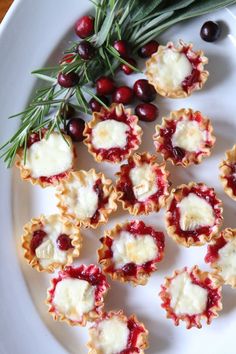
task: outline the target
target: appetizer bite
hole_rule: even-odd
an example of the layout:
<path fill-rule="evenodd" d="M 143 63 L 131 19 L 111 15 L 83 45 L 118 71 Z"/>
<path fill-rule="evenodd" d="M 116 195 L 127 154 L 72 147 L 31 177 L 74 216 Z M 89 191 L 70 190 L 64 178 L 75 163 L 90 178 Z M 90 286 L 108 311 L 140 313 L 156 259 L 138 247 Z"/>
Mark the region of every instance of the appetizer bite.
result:
<path fill-rule="evenodd" d="M 236 200 L 236 145 L 234 145 L 232 149 L 227 151 L 226 150 L 225 159 L 220 164 L 220 180 L 223 186 L 225 192 L 228 196 L 234 200 Z"/>

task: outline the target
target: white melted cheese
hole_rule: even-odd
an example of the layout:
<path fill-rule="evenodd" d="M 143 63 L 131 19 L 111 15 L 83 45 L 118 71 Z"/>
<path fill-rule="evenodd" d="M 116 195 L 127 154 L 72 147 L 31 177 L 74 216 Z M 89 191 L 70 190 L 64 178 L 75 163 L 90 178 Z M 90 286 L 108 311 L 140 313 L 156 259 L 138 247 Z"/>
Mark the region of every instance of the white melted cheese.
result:
<path fill-rule="evenodd" d="M 98 195 L 94 189 L 94 185 L 96 181 L 92 173 L 86 176 L 83 181 L 76 179 L 66 185 L 69 190 L 69 194 L 62 196 L 62 198 L 69 208 L 69 212 L 74 213 L 82 220 L 92 217 L 95 213 L 98 207 Z"/>
<path fill-rule="evenodd" d="M 156 193 L 158 189 L 156 181 L 156 176 L 154 172 L 152 170 L 152 166 L 146 163 L 140 166 L 136 166 L 130 170 L 129 176 L 133 185 L 133 191 L 135 196 L 137 200 L 142 202 L 149 198 L 152 195 Z"/>
<path fill-rule="evenodd" d="M 152 65 L 152 69 L 155 76 L 156 76 L 156 80 L 159 86 L 166 90 L 174 90 L 182 87 L 182 83 L 186 77 L 190 75 L 192 71 L 192 66 L 190 62 L 184 53 L 180 53 L 173 48 L 167 48 L 160 54 L 158 58 L 158 62 Z"/>
<path fill-rule="evenodd" d="M 27 150 L 26 159 L 26 163 L 24 167 L 30 170 L 32 178 L 38 178 L 43 176 L 48 177 L 56 175 L 64 172 L 71 168 L 73 164 L 73 150 L 71 144 L 67 144 L 63 138 L 59 133 L 51 133 L 47 140 L 45 137 L 41 140 L 31 145 Z"/>
<path fill-rule="evenodd" d="M 57 310 L 68 318 L 72 320 L 81 320 L 83 314 L 87 313 L 93 309 L 95 305 L 95 289 L 87 281 L 78 279 L 71 278 L 67 278 L 57 283 L 54 295 L 53 303 Z"/>
<path fill-rule="evenodd" d="M 126 349 L 128 341 L 129 334 L 129 330 L 126 323 L 118 317 L 112 317 L 114 318 L 107 319 L 99 323 L 97 327 L 97 331 L 94 337 L 94 344 L 96 349 L 102 354 L 116 354 L 121 352 Z"/>
<path fill-rule="evenodd" d="M 194 193 L 190 193 L 188 196 L 183 198 L 177 205 L 179 207 L 180 215 L 180 226 L 183 231 L 192 231 L 200 227 L 206 226 L 210 227 L 214 225 L 215 220 L 214 211 L 211 205 L 205 200 Z"/>
<path fill-rule="evenodd" d="M 178 122 L 176 126 L 176 130 L 172 137 L 172 144 L 174 147 L 177 146 L 186 150 L 190 152 L 197 152 L 201 150 L 201 148 L 205 141 L 206 137 L 206 131 L 202 131 L 199 126 L 198 122 L 194 121 L 189 121 L 183 120 Z"/>
<path fill-rule="evenodd" d="M 156 258 L 158 250 L 157 251 L 157 246 L 152 236 L 148 235 L 134 235 L 126 231 L 122 231 L 117 239 L 114 240 L 112 245 L 113 259 L 116 269 L 122 268 L 125 264 L 133 262 L 138 265 L 141 265 L 147 262 Z"/>
<path fill-rule="evenodd" d="M 219 258 L 217 262 L 218 264 L 221 268 L 221 273 L 222 277 L 226 280 L 236 277 L 236 239 L 233 239 L 226 243 L 226 245 L 219 250 Z"/>
<path fill-rule="evenodd" d="M 119 148 L 123 148 L 126 146 L 127 142 L 127 132 L 129 131 L 129 127 L 126 123 L 115 121 L 117 120 L 109 119 L 111 120 L 107 120 L 100 122 L 93 128 L 92 133 L 92 142 L 93 146 L 97 149 L 104 149 Z"/>
<path fill-rule="evenodd" d="M 44 241 L 40 245 L 40 246 L 36 248 L 35 252 L 41 266 L 46 268 L 46 267 L 55 262 L 57 263 L 64 264 L 67 258 L 67 252 L 59 249 L 57 245 L 57 240 L 58 236 L 64 233 L 63 225 L 58 219 L 58 215 L 50 215 L 45 221 L 43 229 L 47 234 Z"/>
<path fill-rule="evenodd" d="M 185 272 L 176 276 L 171 282 L 168 291 L 171 296 L 171 300 L 170 304 L 173 309 L 177 315 L 186 314 L 190 315 L 199 314 L 203 312 L 206 308 L 208 297 L 208 291 L 196 284 L 193 284 L 189 275 Z"/>

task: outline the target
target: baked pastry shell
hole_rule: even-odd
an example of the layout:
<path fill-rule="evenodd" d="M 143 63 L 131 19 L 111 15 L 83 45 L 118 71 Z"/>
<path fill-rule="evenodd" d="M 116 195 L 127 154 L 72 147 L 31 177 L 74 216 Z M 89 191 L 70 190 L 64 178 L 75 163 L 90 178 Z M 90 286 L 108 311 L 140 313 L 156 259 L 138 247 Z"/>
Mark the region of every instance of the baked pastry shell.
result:
<path fill-rule="evenodd" d="M 219 164 L 220 173 L 219 177 L 224 189 L 224 192 L 231 198 L 236 201 L 236 193 L 235 195 L 231 187 L 228 186 L 228 182 L 227 177 L 229 177 L 232 173 L 230 165 L 232 164 L 236 164 L 236 143 L 232 148 L 231 150 L 226 151 L 225 156 L 225 160 L 221 161 L 220 166 Z"/>

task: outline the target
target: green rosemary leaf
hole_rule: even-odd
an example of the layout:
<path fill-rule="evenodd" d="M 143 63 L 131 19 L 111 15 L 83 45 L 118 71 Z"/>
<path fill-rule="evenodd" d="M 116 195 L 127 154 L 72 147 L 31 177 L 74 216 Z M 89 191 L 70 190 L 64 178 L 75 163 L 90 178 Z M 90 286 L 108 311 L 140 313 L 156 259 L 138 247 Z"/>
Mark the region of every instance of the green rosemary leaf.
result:
<path fill-rule="evenodd" d="M 34 70 L 30 73 L 34 75 L 35 74 L 42 74 L 46 72 L 58 72 L 61 68 L 61 66 L 59 65 L 51 67 L 47 67 L 39 69 Z"/>
<path fill-rule="evenodd" d="M 97 35 L 96 46 L 99 47 L 105 42 L 113 24 L 115 16 L 115 12 L 118 2 L 119 1 L 117 1 L 109 14 L 110 15 L 106 17 L 102 25 L 100 30 Z"/>
<path fill-rule="evenodd" d="M 163 0 L 149 0 L 148 2 L 141 0 L 137 0 L 136 2 L 136 6 L 138 10 L 132 17 L 132 21 L 137 21 L 143 18 L 144 18 L 154 11 L 162 1 Z"/>
<path fill-rule="evenodd" d="M 50 76 L 44 74 L 34 73 L 34 76 L 38 78 L 46 81 L 51 82 L 55 84 L 57 82 L 56 78 L 54 78 Z"/>
<path fill-rule="evenodd" d="M 110 45 L 107 49 L 108 52 L 118 60 L 122 63 L 125 64 L 134 70 L 135 72 L 142 73 L 142 71 L 136 67 L 135 67 L 129 63 L 124 59 L 123 59 L 115 48 L 111 46 Z"/>
<path fill-rule="evenodd" d="M 107 109 L 108 109 L 107 105 L 101 100 L 99 98 L 93 91 L 88 88 L 84 86 L 82 90 L 86 93 L 92 97 L 97 101 L 103 106 Z"/>
<path fill-rule="evenodd" d="M 86 101 L 82 92 L 79 86 L 78 88 L 77 86 L 76 91 L 76 98 L 79 104 L 79 105 L 83 107 L 87 115 L 88 110 L 88 106 L 87 101 Z"/>

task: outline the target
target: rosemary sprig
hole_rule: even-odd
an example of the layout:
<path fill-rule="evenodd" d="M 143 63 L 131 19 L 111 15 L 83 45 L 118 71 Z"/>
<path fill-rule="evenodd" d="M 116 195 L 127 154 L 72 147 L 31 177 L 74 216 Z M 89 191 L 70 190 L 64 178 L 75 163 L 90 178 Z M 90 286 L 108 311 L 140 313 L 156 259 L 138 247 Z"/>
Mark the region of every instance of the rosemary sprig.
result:
<path fill-rule="evenodd" d="M 92 90 L 92 86 L 98 77 L 104 74 L 114 76 L 115 71 L 122 62 L 127 65 L 135 71 L 140 72 L 138 68 L 134 67 L 121 57 L 113 47 L 113 42 L 118 39 L 123 39 L 128 41 L 134 52 L 174 24 L 196 16 L 200 16 L 226 6 L 236 3 L 236 0 L 178 0 L 174 1 L 164 0 L 91 0 L 95 7 L 95 13 L 94 34 L 87 39 L 96 47 L 97 51 L 95 58 L 89 61 L 83 61 L 76 52 L 78 42 L 72 42 L 69 48 L 65 50 L 64 55 L 70 55 L 71 61 L 65 61 L 52 67 L 39 68 L 31 73 L 50 85 L 37 90 L 33 99 L 22 112 L 12 115 L 9 119 L 20 119 L 20 126 L 14 135 L 4 144 L 0 147 L 1 155 L 9 168 L 13 164 L 17 150 L 22 146 L 26 159 L 26 153 L 28 137 L 31 132 L 40 132 L 42 128 L 47 128 L 47 138 L 54 129 L 61 132 L 66 128 L 62 112 L 66 105 L 71 104 L 76 110 L 87 114 L 91 113 L 85 95 L 95 98 L 100 104 L 105 105 Z M 57 83 L 57 77 L 60 72 L 67 74 L 71 72 L 76 72 L 80 78 L 79 84 L 75 87 L 70 89 L 61 88 Z M 77 104 L 73 103 L 76 98 Z"/>

